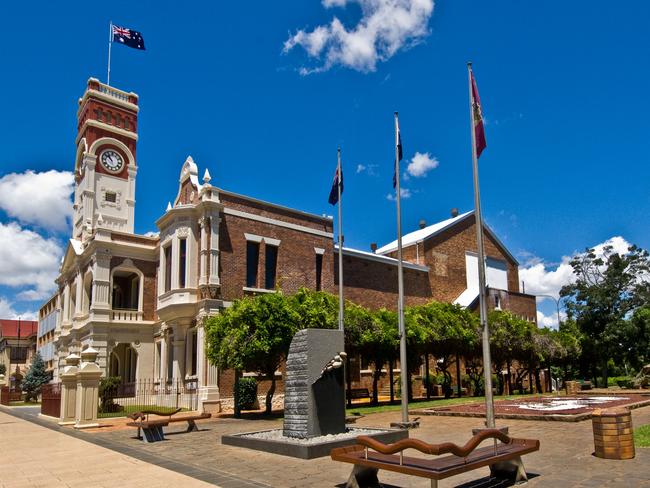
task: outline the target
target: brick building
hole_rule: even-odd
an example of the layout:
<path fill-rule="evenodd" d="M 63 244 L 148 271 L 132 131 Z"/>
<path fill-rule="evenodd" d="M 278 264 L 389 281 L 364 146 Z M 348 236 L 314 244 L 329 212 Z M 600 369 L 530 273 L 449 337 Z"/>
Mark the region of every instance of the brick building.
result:
<path fill-rule="evenodd" d="M 6 369 L 4 384 L 11 387 L 15 386 L 15 378 L 17 371 L 20 380 L 25 375 L 31 364 L 32 359 L 36 351 L 36 344 L 38 324 L 36 321 L 14 320 L 0 320 L 0 364 L 4 365 Z"/>
<path fill-rule="evenodd" d="M 137 129 L 138 125 L 138 95 L 112 88 L 91 78 L 77 110 L 78 130 L 76 141 L 74 213 L 73 231 L 61 267 L 57 292 L 41 310 L 40 346 L 54 348 L 53 367 L 55 377 L 63 366 L 65 356 L 91 345 L 100 352 L 98 362 L 107 375 L 120 376 L 128 382 L 139 378 L 176 379 L 197 382 L 202 408 L 209 408 L 232 394 L 232 374 L 219 371 L 205 360 L 203 319 L 229 306 L 234 300 L 250 294 L 273 293 L 277 288 L 289 294 L 303 287 L 336 292 L 337 271 L 332 219 L 244 196 L 213 186 L 207 169 L 200 179 L 198 168 L 191 156 L 182 164 L 177 195 L 156 223 L 160 235 L 148 236 L 134 234 Z M 476 267 L 473 213 L 467 213 L 404 236 L 406 304 L 424 303 L 433 299 L 455 301 L 473 307 Z M 395 307 L 397 279 L 393 243 L 372 252 L 343 248 L 345 297 L 369 307 Z M 518 292 L 517 261 L 488 229 L 488 275 L 495 305 L 509 307 L 534 321 L 535 298 Z"/>

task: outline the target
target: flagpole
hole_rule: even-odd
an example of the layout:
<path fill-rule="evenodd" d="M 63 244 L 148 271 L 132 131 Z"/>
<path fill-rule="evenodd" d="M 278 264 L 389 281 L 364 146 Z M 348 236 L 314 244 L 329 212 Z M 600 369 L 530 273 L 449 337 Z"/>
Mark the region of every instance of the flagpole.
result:
<path fill-rule="evenodd" d="M 107 85 L 110 85 L 110 77 L 111 57 L 112 35 L 112 21 L 109 21 L 109 36 L 108 51 L 108 55 L 107 76 Z"/>
<path fill-rule="evenodd" d="M 398 112 L 395 112 L 395 169 L 397 214 L 398 274 L 398 327 L 400 338 L 400 366 L 401 388 L 401 401 L 402 423 L 408 423 L 408 381 L 407 368 L 406 345 L 406 335 L 404 319 L 404 293 L 402 253 L 401 211 L 400 202 L 400 183 L 399 160 L 399 131 Z"/>
<path fill-rule="evenodd" d="M 487 304 L 483 231 L 483 223 L 481 210 L 477 152 L 476 147 L 476 141 L 474 111 L 474 101 L 472 87 L 472 63 L 468 62 L 469 101 L 473 170 L 475 213 L 478 255 L 479 301 L 480 322 L 482 331 L 482 345 L 486 411 L 486 427 L 495 428 L 494 405 L 492 386 L 490 340 L 487 316 Z"/>
<path fill-rule="evenodd" d="M 338 205 L 338 225 L 339 257 L 338 261 L 339 281 L 339 330 L 344 331 L 344 304 L 343 281 L 343 255 L 342 248 L 343 250 L 344 237 L 342 231 L 342 197 L 341 186 L 342 178 L 341 155 L 341 150 L 339 146 L 337 154 L 338 158 L 337 173 Z"/>

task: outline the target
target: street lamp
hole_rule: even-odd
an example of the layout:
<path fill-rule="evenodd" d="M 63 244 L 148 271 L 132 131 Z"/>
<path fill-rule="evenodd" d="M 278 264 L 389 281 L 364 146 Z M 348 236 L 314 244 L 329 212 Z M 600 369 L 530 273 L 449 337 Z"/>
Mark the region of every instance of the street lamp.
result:
<path fill-rule="evenodd" d="M 538 293 L 537 297 L 549 298 L 555 301 L 556 305 L 557 315 L 558 327 L 559 329 L 560 321 L 560 308 L 559 299 L 558 299 L 551 295 L 539 294 Z"/>

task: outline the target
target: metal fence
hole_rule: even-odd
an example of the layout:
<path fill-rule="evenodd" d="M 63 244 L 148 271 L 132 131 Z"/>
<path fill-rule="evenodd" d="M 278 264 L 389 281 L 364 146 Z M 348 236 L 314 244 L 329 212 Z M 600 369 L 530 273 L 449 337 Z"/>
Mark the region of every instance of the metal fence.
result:
<path fill-rule="evenodd" d="M 123 416 L 146 409 L 154 409 L 162 411 L 171 411 L 178 408 L 186 410 L 198 410 L 197 380 L 174 380 L 162 381 L 155 379 L 141 379 L 134 382 L 127 382 L 109 386 L 101 389 L 100 394 L 98 414 L 98 418 Z"/>
<path fill-rule="evenodd" d="M 7 406 L 12 402 L 20 402 L 22 399 L 22 390 L 15 390 L 7 386 L 2 386 L 4 387 L 0 387 L 0 404 Z"/>
<path fill-rule="evenodd" d="M 52 417 L 59 418 L 61 409 L 61 383 L 55 383 L 53 384 L 47 384 L 42 386 L 41 393 L 41 414 Z"/>

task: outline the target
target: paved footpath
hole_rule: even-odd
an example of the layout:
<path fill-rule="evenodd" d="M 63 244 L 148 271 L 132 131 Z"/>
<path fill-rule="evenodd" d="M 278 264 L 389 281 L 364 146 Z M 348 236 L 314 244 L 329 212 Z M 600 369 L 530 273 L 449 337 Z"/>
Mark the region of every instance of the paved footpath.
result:
<path fill-rule="evenodd" d="M 183 426 L 169 426 L 165 442 L 146 444 L 133 438 L 134 430 L 124 426 L 124 421 L 111 420 L 113 426 L 82 433 L 65 428 L 66 434 L 42 427 L 5 414 L 0 409 L 0 488 L 17 487 L 100 486 L 124 488 L 133 486 L 152 487 L 161 486 L 179 487 L 207 486 L 203 481 L 225 488 L 288 487 L 332 488 L 343 486 L 350 472 L 350 465 L 335 462 L 327 457 L 307 461 L 220 444 L 222 434 L 252 431 L 280 427 L 282 422 L 277 419 L 245 419 L 219 418 L 199 422 L 201 432 L 183 433 Z M 593 456 L 593 438 L 591 421 L 568 422 L 515 420 L 498 420 L 498 426 L 508 425 L 512 436 L 541 440 L 541 451 L 524 456 L 524 463 L 531 477 L 527 488 L 593 487 L 622 488 L 650 488 L 650 448 L 637 449 L 636 459 L 623 461 L 599 459 Z M 411 436 L 435 443 L 447 441 L 463 444 L 471 437 L 471 429 L 480 425 L 481 419 L 427 416 L 421 418 L 421 428 L 411 432 Z M 488 479 L 489 469 L 483 468 L 441 481 L 440 488 L 490 488 L 504 485 Z M 379 476 L 385 487 L 422 488 L 431 486 L 427 480 L 382 471 Z M 399 411 L 365 416 L 357 422 L 361 426 L 387 427 L 389 422 L 399 420 Z M 650 424 L 650 406 L 632 411 L 634 426 Z M 23 415 L 15 408 L 15 415 Z"/>
<path fill-rule="evenodd" d="M 198 488 L 215 486 L 204 482 L 87 442 L 7 414 L 0 410 L 0 488 L 7 488 L 112 487 L 167 487 L 172 486 Z"/>

